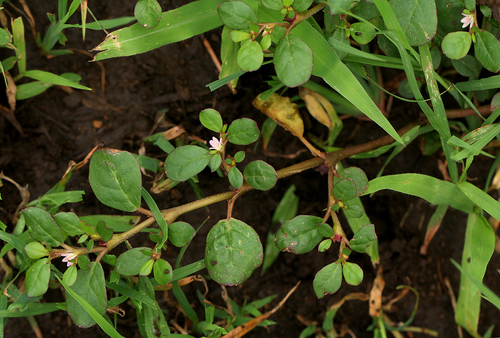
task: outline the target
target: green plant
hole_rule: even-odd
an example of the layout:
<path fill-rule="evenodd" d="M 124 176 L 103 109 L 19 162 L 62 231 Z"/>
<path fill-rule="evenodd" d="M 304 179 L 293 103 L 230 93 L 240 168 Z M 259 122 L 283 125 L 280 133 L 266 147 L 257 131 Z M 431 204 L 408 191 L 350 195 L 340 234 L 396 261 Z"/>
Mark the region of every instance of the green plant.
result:
<path fill-rule="evenodd" d="M 316 4 L 311 1 L 252 0 L 237 1 L 202 0 L 158 15 L 157 2 L 140 1 L 136 12 L 141 22 L 110 34 L 97 48 L 96 60 L 137 54 L 223 26 L 221 54 L 224 66 L 218 81 L 210 86 L 215 89 L 261 67 L 266 61 L 274 64 L 276 75 L 268 81 L 272 88 L 255 98 L 254 106 L 268 116 L 262 135 L 255 121 L 244 117 L 226 124 L 218 110 L 206 109 L 200 113 L 200 124 L 217 135 L 207 144 L 197 141 L 175 147 L 166 139 L 154 135 L 148 139 L 161 147 L 168 155 L 163 165 L 157 160 L 114 149 L 98 149 L 91 155 L 89 182 L 99 202 L 123 212 L 140 212 L 147 218 L 140 222 L 137 217 L 79 216 L 58 210 L 61 204 L 80 202 L 82 191 L 64 192 L 65 183 L 76 166 L 46 195 L 30 203 L 22 213 L 13 235 L 1 230 L 0 236 L 6 243 L 0 254 L 1 258 L 10 250 L 16 250 L 15 267 L 26 276 L 26 297 L 1 298 L 5 316 L 27 316 L 65 308 L 77 325 L 88 327 L 97 323 L 112 337 L 120 336 L 106 320 L 106 302 L 118 305 L 129 297 L 136 307 L 142 335 L 149 337 L 157 331 L 166 336 L 173 336 L 154 297 L 155 289 L 171 288 L 187 316 L 195 325 L 202 325 L 178 284 L 181 279 L 206 268 L 211 278 L 222 285 L 240 285 L 263 263 L 264 247 L 252 226 L 231 216 L 238 200 L 249 190 L 271 190 L 278 180 L 316 167 L 326 174 L 328 197 L 323 215 L 278 215 L 275 221 L 282 223 L 274 238 L 278 250 L 302 255 L 317 248 L 322 252 L 338 247 L 338 258 L 317 272 L 312 285 L 318 298 L 337 291 L 343 281 L 357 286 L 365 277 L 362 268 L 348 260 L 353 252 L 368 254 L 374 266 L 380 262 L 375 227 L 366 215 L 360 197 L 388 189 L 418 197 L 439 206 L 428 226 L 428 236 L 435 232 L 449 207 L 469 214 L 463 252 L 456 321 L 472 335 L 477 337 L 481 291 L 492 301 L 498 301 L 481 283 L 495 246 L 495 234 L 484 214 L 500 220 L 500 204 L 486 192 L 499 161 L 495 152 L 487 148 L 491 140 L 499 139 L 499 76 L 490 74 L 500 71 L 500 46 L 495 37 L 497 7 L 480 6 L 483 16 L 480 29 L 475 2 L 467 0 L 451 6 L 435 1 L 411 1 L 421 9 L 409 17 L 406 1 L 349 2 L 337 0 Z M 359 167 L 342 167 L 341 160 L 376 157 L 392 150 L 384 167 L 419 136 L 425 137 L 434 150 L 441 149 L 447 162 L 446 180 L 415 173 L 382 176 L 384 168 L 370 181 Z M 230 190 L 162 211 L 142 185 L 141 167 L 167 176 L 160 189 L 171 187 L 173 182 L 199 182 L 197 177 L 206 167 L 232 186 Z M 183 250 L 174 267 L 160 256 L 168 244 L 186 248 L 196 232 L 190 224 L 175 221 L 180 215 L 223 201 L 228 201 L 227 217 L 217 222 L 207 235 L 204 260 L 180 267 Z M 403 70 L 408 80 L 398 88 L 403 99 L 417 104 L 427 118 L 396 131 L 382 112 L 376 66 Z M 304 143 L 312 155 L 311 159 L 277 170 L 261 159 L 245 163 L 245 153 L 236 147 L 252 144 L 262 137 L 264 145 L 268 143 L 277 124 Z M 336 113 L 364 115 L 379 125 L 388 135 L 373 141 L 344 148 L 333 147 L 342 124 Z M 329 128 L 327 139 L 304 136 L 304 125 L 296 104 L 276 91 L 299 86 L 303 87 L 301 96 L 312 116 Z M 495 157 L 484 191 L 467 181 L 467 173 L 477 156 Z M 35 303 L 47 290 L 49 282 L 57 280 L 66 291 L 68 298 L 66 304 Z M 111 253 L 113 249 L 141 231 L 150 232 L 151 247 L 129 248 L 117 258 Z M 375 337 L 387 335 L 383 312 L 373 313 Z M 223 330 L 213 326 L 212 308 L 206 307 L 205 334 L 218 336 Z M 440 65 L 453 70 L 468 80 L 453 84 L 439 69 Z M 60 257 L 69 265 L 66 271 L 61 273 L 50 261 Z M 337 215 L 343 213 L 354 235 L 349 239 Z M 447 92 L 459 110 L 445 109 L 442 97 Z M 463 14 L 470 31 L 462 31 L 455 22 Z M 106 289 L 116 290 L 120 295 L 108 301 Z M 322 11 L 325 26 L 320 26 L 313 16 Z M 310 80 L 312 75 L 322 79 L 331 89 Z M 472 101 L 490 101 L 488 105 L 476 108 Z M 112 267 L 108 278 L 105 274 L 101 261 Z M 374 38 L 385 55 L 375 54 Z M 473 41 L 475 56 L 467 54 Z M 464 117 L 466 122 L 453 121 L 454 117 Z M 6 282 L 2 286 L 7 292 L 12 285 Z M 334 332 L 330 323 L 326 332 Z"/>

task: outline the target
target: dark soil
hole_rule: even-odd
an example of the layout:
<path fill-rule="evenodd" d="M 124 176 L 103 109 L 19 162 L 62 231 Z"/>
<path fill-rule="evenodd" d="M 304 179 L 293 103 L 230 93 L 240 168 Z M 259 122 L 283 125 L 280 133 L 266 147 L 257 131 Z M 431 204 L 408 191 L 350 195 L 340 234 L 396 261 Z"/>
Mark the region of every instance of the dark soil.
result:
<path fill-rule="evenodd" d="M 152 129 L 159 110 L 168 109 L 166 120 L 172 125 L 182 125 L 187 132 L 207 140 L 214 136 L 199 126 L 198 115 L 202 109 L 211 107 L 220 111 L 226 122 L 245 116 L 256 120 L 260 126 L 266 118 L 250 104 L 257 94 L 267 89 L 263 81 L 267 75 L 262 73 L 245 75 L 240 81 L 237 95 L 232 95 L 226 87 L 211 93 L 205 85 L 217 79 L 217 72 L 199 36 L 141 55 L 92 63 L 86 52 L 105 39 L 105 32 L 87 32 L 86 42 L 82 42 L 80 31 L 69 29 L 65 32 L 69 39 L 65 48 L 73 48 L 75 54 L 48 59 L 40 56 L 29 28 L 26 28 L 28 69 L 38 69 L 56 73 L 75 72 L 82 76 L 82 84 L 92 88 L 90 92 L 64 90 L 54 87 L 34 98 L 18 103 L 15 116 L 24 130 L 22 136 L 5 117 L 0 117 L 0 171 L 22 185 L 28 185 L 32 200 L 42 195 L 61 179 L 70 161 L 81 161 L 97 145 L 137 152 L 143 139 Z M 436 207 L 415 198 L 391 192 L 381 192 L 362 199 L 379 237 L 381 264 L 385 281 L 384 299 L 387 303 L 398 294 L 397 285 L 410 285 L 419 292 L 420 302 L 412 326 L 434 330 L 442 337 L 458 337 L 451 299 L 445 280 L 450 279 L 454 294 L 458 295 L 459 273 L 450 262 L 450 257 L 460 262 L 467 215 L 454 209 L 449 210 L 426 255 L 419 254 L 425 232 L 425 226 Z M 269 318 L 277 324 L 249 332 L 248 337 L 298 337 L 306 322 L 321 325 L 327 308 L 351 292 L 370 293 L 376 273 L 367 256 L 352 254 L 352 260 L 360 264 L 365 272 L 364 280 L 357 288 L 344 284 L 337 293 L 318 300 L 313 292 L 312 283 L 314 276 L 323 266 L 337 259 L 334 249 L 325 253 L 313 252 L 299 256 L 283 252 L 269 271 L 261 278 L 259 269 L 241 286 L 227 288 L 231 298 L 239 305 L 271 295 L 279 295 L 266 310 L 270 309 L 300 280 L 301 285 L 280 310 Z M 233 216 L 253 226 L 265 244 L 273 212 L 287 188 L 293 183 L 300 198 L 299 213 L 321 216 L 327 200 L 327 179 L 316 170 L 281 180 L 270 192 L 248 192 L 237 201 Z M 208 221 L 194 239 L 183 261 L 185 265 L 203 258 L 204 239 L 211 226 L 226 216 L 226 203 L 219 203 L 181 217 L 196 228 L 208 217 Z M 422 155 L 416 143 L 396 157 L 386 169 L 385 174 L 418 172 L 442 178 L 438 166 L 439 155 L 427 157 Z M 81 329 L 73 325 L 64 311 L 34 317 L 44 337 L 106 337 L 100 328 Z M 336 330 L 348 329 L 357 337 L 370 337 L 374 334 L 366 330 L 371 324 L 367 302 L 356 300 L 345 302 L 335 318 Z M 84 202 L 65 207 L 80 215 L 117 213 L 97 202 L 89 186 L 87 165 L 77 172 L 68 183 L 68 190 L 85 190 Z M 339 139 L 340 146 L 358 144 L 384 136 L 383 132 L 374 123 L 352 119 L 345 120 L 345 128 Z M 5 181 L 1 189 L 0 218 L 13 231 L 12 216 L 21 199 L 15 186 Z M 135 1 L 89 3 L 91 9 L 101 19 L 132 15 Z M 181 184 L 172 191 L 153 196 L 161 208 L 176 206 L 197 199 L 188 184 Z M 270 145 L 271 153 L 292 154 L 301 149 L 301 144 L 286 131 L 278 129 Z M 36 20 L 36 31 L 45 32 L 49 24 L 46 13 L 57 11 L 56 2 L 27 1 Z M 387 314 L 394 322 L 404 322 L 410 317 L 416 298 L 410 293 L 391 307 Z M 306 152 L 293 159 L 272 156 L 247 148 L 248 160 L 261 158 L 279 169 L 310 158 Z M 118 320 L 118 331 L 126 337 L 139 337 L 134 308 L 129 304 L 124 307 L 126 315 Z M 10 318 L 4 332 L 5 337 L 34 337 L 26 318 Z M 394 106 L 389 118 L 397 129 L 419 117 L 412 106 Z M 200 186 L 204 196 L 227 190 L 227 180 L 213 180 L 213 175 L 204 171 L 200 176 Z M 500 313 L 489 303 L 483 300 L 479 328 L 483 334 L 489 326 L 500 323 Z M 373 160 L 349 160 L 343 164 L 359 166 L 373 179 L 387 158 L 383 156 Z M 485 278 L 485 284 L 500 295 L 500 286 L 497 270 L 500 266 L 500 256 L 495 252 Z M 481 188 L 492 162 L 479 156 L 469 174 Z M 183 289 L 201 317 L 204 309 L 197 299 L 196 290 L 204 291 L 203 283 L 195 283 Z M 168 311 L 167 320 L 175 320 L 183 326 L 185 319 L 158 293 L 158 302 Z M 217 305 L 224 305 L 219 284 L 208 281 L 208 299 Z M 216 52 L 220 47 L 220 30 L 204 34 Z M 64 301 L 61 290 L 51 290 L 44 299 L 51 302 Z M 160 1 L 164 10 L 178 7 L 187 1 Z M 309 132 L 326 133 L 303 115 Z M 156 147 L 147 147 L 148 155 L 163 159 L 164 155 Z M 131 241 L 132 245 L 150 245 L 148 238 L 139 236 Z M 179 250 L 167 250 L 167 259 L 174 263 Z M 144 177 L 146 188 L 151 186 L 152 178 Z M 406 333 L 405 337 L 424 337 L 418 333 Z M 493 336 L 500 336 L 500 327 L 496 327 Z M 157 131 L 166 130 L 166 125 L 161 125 Z M 263 73 L 273 71 L 268 66 Z M 289 96 L 297 94 L 291 89 Z"/>

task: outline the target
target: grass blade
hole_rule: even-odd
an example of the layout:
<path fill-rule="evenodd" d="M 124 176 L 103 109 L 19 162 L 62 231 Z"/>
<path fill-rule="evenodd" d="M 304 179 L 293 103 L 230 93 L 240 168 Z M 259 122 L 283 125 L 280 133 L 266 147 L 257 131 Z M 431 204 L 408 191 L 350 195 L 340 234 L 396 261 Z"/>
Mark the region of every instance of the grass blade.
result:
<path fill-rule="evenodd" d="M 472 184 L 468 182 L 461 182 L 457 184 L 459 189 L 475 204 L 484 210 L 493 217 L 498 220 L 500 220 L 500 203 L 492 197 L 482 190 Z"/>
<path fill-rule="evenodd" d="M 153 309 L 156 309 L 156 302 L 150 298 L 135 290 L 125 286 L 118 284 L 110 283 L 106 283 L 106 287 L 128 297 L 132 298 L 144 304 Z"/>
<path fill-rule="evenodd" d="M 223 0 L 200 0 L 188 4 L 176 9 L 163 13 L 162 18 L 158 26 L 153 29 L 148 29 L 137 23 L 131 26 L 110 33 L 103 42 L 93 49 L 93 51 L 101 51 L 95 56 L 94 61 L 102 60 L 117 57 L 129 56 L 149 51 L 164 45 L 180 41 L 213 29 L 222 25 L 217 12 L 217 7 Z"/>
<path fill-rule="evenodd" d="M 364 195 L 368 195 L 384 189 L 391 190 L 419 197 L 429 202 L 429 203 L 438 205 L 443 204 L 448 204 L 455 209 L 469 213 L 473 212 L 474 205 L 456 184 L 438 179 L 430 176 L 419 174 L 400 174 L 398 175 L 389 175 L 374 179 L 369 182 L 369 186 Z"/>

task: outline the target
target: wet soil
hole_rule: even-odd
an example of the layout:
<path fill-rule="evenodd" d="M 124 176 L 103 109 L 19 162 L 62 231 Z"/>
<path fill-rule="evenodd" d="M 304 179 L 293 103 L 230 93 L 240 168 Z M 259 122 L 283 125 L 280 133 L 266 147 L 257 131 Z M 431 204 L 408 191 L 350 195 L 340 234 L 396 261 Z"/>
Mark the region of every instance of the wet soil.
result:
<path fill-rule="evenodd" d="M 78 30 L 67 30 L 68 41 L 65 47 L 73 49 L 74 54 L 48 59 L 40 56 L 32 36 L 27 28 L 27 69 L 38 69 L 57 73 L 74 72 L 82 76 L 82 84 L 93 89 L 88 92 L 53 87 L 37 97 L 18 103 L 15 116 L 22 128 L 23 135 L 4 117 L 0 117 L 0 171 L 23 186 L 27 185 L 32 199 L 42 195 L 61 179 L 70 161 L 81 161 L 96 144 L 137 153 L 144 137 L 151 132 L 160 110 L 167 109 L 166 120 L 156 131 L 162 131 L 173 125 L 182 125 L 188 133 L 209 140 L 212 135 L 199 126 L 198 113 L 209 106 L 220 111 L 226 123 L 243 116 L 254 119 L 261 126 L 266 117 L 252 107 L 251 100 L 268 87 L 262 82 L 273 69 L 264 67 L 263 72 L 242 76 L 235 96 L 225 87 L 211 93 L 205 85 L 217 79 L 217 71 L 199 37 L 164 47 L 143 55 L 92 63 L 87 52 L 105 38 L 105 32 L 88 32 L 84 43 Z M 436 208 L 419 199 L 391 192 L 382 192 L 362 199 L 367 213 L 375 225 L 380 245 L 380 257 L 385 283 L 384 302 L 396 298 L 398 285 L 410 285 L 420 294 L 420 302 L 412 326 L 434 330 L 442 337 L 458 337 L 450 291 L 445 284 L 449 280 L 454 294 L 458 295 L 459 273 L 450 262 L 450 257 L 460 262 L 467 215 L 457 210 L 449 210 L 426 255 L 419 254 L 427 222 Z M 299 256 L 283 252 L 269 271 L 260 278 L 260 267 L 243 285 L 227 288 L 229 296 L 239 305 L 273 295 L 279 296 L 265 310 L 269 310 L 300 280 L 301 285 L 280 310 L 269 318 L 277 324 L 249 332 L 248 337 L 297 337 L 307 324 L 316 323 L 320 328 L 327 308 L 348 294 L 355 292 L 370 293 L 376 273 L 367 256 L 353 254 L 350 258 L 365 270 L 364 282 L 355 287 L 344 284 L 336 294 L 317 300 L 312 287 L 313 277 L 323 266 L 336 260 L 335 248 L 325 253 L 313 252 Z M 299 213 L 321 216 L 326 205 L 328 179 L 319 172 L 312 170 L 282 180 L 269 192 L 248 192 L 236 202 L 233 216 L 254 227 L 264 243 L 270 227 L 273 212 L 287 188 L 293 184 L 300 199 Z M 423 156 L 416 141 L 394 159 L 386 169 L 385 174 L 417 172 L 442 178 L 438 165 L 441 155 Z M 183 260 L 184 265 L 203 258 L 205 236 L 218 219 L 226 218 L 227 204 L 219 203 L 180 218 L 196 227 L 210 217 L 193 241 Z M 357 337 L 371 337 L 374 333 L 367 330 L 371 323 L 367 301 L 353 300 L 345 303 L 334 318 L 337 331 L 350 332 Z M 100 328 L 81 329 L 73 325 L 64 311 L 34 317 L 44 337 L 106 337 Z M 84 202 L 65 206 L 79 215 L 118 213 L 98 202 L 88 184 L 88 167 L 83 167 L 69 180 L 68 189 L 85 191 Z M 370 122 L 350 118 L 345 120 L 345 128 L 339 139 L 339 146 L 358 144 L 384 136 L 383 131 Z M 6 181 L 1 189 L 0 218 L 13 231 L 12 216 L 21 199 L 16 188 Z M 188 184 L 183 184 L 170 191 L 153 196 L 161 209 L 176 206 L 197 199 Z M 132 14 L 135 1 L 122 1 L 119 6 L 112 2 L 88 5 L 101 20 Z M 305 152 L 294 158 L 270 156 L 260 149 L 246 148 L 248 160 L 261 159 L 280 169 L 311 157 Z M 302 148 L 298 141 L 279 128 L 268 147 L 275 154 L 293 154 Z M 405 322 L 411 315 L 416 299 L 411 292 L 385 313 L 395 322 Z M 57 11 L 55 3 L 27 1 L 33 13 L 37 31 L 45 32 L 49 24 L 45 13 Z M 388 116 L 395 127 L 399 128 L 420 117 L 414 106 L 395 105 Z M 140 337 L 133 307 L 127 304 L 125 317 L 118 319 L 118 331 L 126 337 Z M 34 337 L 26 318 L 10 318 L 4 332 L 5 337 Z M 200 176 L 200 186 L 204 197 L 227 190 L 228 183 L 203 172 Z M 483 300 L 479 328 L 482 333 L 491 325 L 500 324 L 500 313 L 489 303 Z M 369 178 L 374 178 L 387 159 L 386 155 L 376 159 L 345 161 L 344 165 L 355 165 L 365 170 Z M 469 175 L 482 188 L 492 161 L 478 156 Z M 500 255 L 494 253 L 484 283 L 500 295 L 500 286 L 497 270 L 500 266 Z M 203 283 L 195 283 L 184 288 L 190 302 L 202 317 L 203 309 L 196 296 L 196 290 L 205 291 Z M 168 312 L 167 321 L 175 320 L 182 326 L 186 319 L 159 293 L 158 301 Z M 224 306 L 219 284 L 208 281 L 208 299 L 215 304 Z M 203 34 L 216 52 L 220 47 L 220 30 Z M 324 136 L 326 131 L 312 122 L 304 115 L 307 131 Z M 51 290 L 43 300 L 52 302 L 64 301 L 61 290 Z M 160 1 L 164 11 L 182 5 L 186 1 Z M 161 159 L 165 157 L 158 148 L 147 146 L 147 155 Z M 131 241 L 134 246 L 150 244 L 147 237 L 138 236 Z M 178 249 L 169 249 L 165 258 L 174 263 L 178 253 Z M 404 337 L 425 337 L 420 333 L 405 333 Z M 144 177 L 145 187 L 151 187 L 152 178 Z M 493 336 L 500 336 L 500 327 L 496 327 Z M 297 92 L 291 89 L 287 95 L 292 96 Z"/>

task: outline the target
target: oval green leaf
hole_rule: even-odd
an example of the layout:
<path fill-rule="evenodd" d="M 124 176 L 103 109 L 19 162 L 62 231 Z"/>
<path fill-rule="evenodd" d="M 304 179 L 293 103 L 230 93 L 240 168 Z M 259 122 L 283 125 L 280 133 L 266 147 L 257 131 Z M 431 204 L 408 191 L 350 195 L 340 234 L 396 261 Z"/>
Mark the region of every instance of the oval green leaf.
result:
<path fill-rule="evenodd" d="M 139 272 L 139 275 L 143 276 L 147 276 L 151 273 L 155 261 L 152 259 L 150 259 L 141 265 Z"/>
<path fill-rule="evenodd" d="M 22 214 L 24 215 L 27 227 L 30 234 L 33 238 L 40 242 L 50 246 L 55 247 L 59 246 L 64 240 L 62 235 L 61 230 L 57 224 L 49 213 L 43 209 L 36 207 L 30 207 L 23 210 Z"/>
<path fill-rule="evenodd" d="M 318 251 L 321 252 L 327 251 L 331 246 L 332 244 L 332 240 L 330 239 L 326 239 L 322 241 L 321 241 L 318 247 Z"/>
<path fill-rule="evenodd" d="M 458 31 L 447 34 L 444 38 L 441 45 L 443 52 L 448 58 L 453 59 L 461 59 L 466 56 L 469 50 L 472 41 L 471 37 L 469 33 L 464 31 Z"/>
<path fill-rule="evenodd" d="M 165 162 L 165 168 L 168 177 L 174 181 L 185 181 L 201 172 L 209 163 L 212 156 L 208 150 L 194 145 L 185 145 L 177 148 L 170 153 Z"/>
<path fill-rule="evenodd" d="M 240 170 L 236 167 L 231 167 L 229 170 L 228 174 L 228 178 L 230 183 L 235 189 L 239 189 L 243 183 L 243 175 Z"/>
<path fill-rule="evenodd" d="M 129 276 L 138 275 L 141 267 L 144 263 L 151 259 L 151 255 L 146 255 L 141 251 L 146 250 L 150 250 L 150 248 L 144 247 L 137 247 L 129 250 L 121 254 L 117 259 L 115 267 L 115 271 L 120 274 L 124 276 Z"/>
<path fill-rule="evenodd" d="M 220 114 L 217 110 L 211 109 L 205 109 L 200 112 L 199 119 L 202 125 L 206 128 L 210 130 L 215 132 L 219 132 L 222 131 L 223 126 L 223 122 L 222 118 Z"/>
<path fill-rule="evenodd" d="M 107 242 L 108 241 L 113 237 L 113 231 L 112 229 L 107 227 L 105 222 L 103 221 L 99 221 L 96 227 L 97 232 L 101 238 L 103 242 Z"/>
<path fill-rule="evenodd" d="M 88 270 L 78 270 L 76 282 L 69 288 L 84 299 L 101 315 L 105 314 L 107 306 L 107 301 L 105 284 L 104 272 L 100 263 L 91 262 Z M 66 295 L 66 303 L 67 311 L 75 324 L 81 327 L 86 328 L 90 327 L 96 324 L 94 320 L 90 315 L 73 297 L 69 292 Z"/>
<path fill-rule="evenodd" d="M 314 279 L 313 283 L 313 287 L 315 292 L 318 299 L 323 298 L 325 295 L 334 293 L 340 288 L 342 281 L 342 267 L 339 262 L 335 262 L 325 266 L 317 273 Z"/>
<path fill-rule="evenodd" d="M 217 170 L 220 166 L 222 162 L 221 154 L 217 153 L 213 155 L 212 155 L 210 159 L 209 166 L 210 170 L 213 172 Z"/>
<path fill-rule="evenodd" d="M 364 253 L 365 251 L 377 238 L 373 224 L 368 224 L 359 229 L 350 241 L 348 246 L 353 250 L 357 252 Z"/>
<path fill-rule="evenodd" d="M 478 77 L 479 75 L 479 69 L 478 64 L 476 60 L 473 56 L 469 55 L 466 55 L 465 57 L 459 60 L 451 60 L 451 62 L 453 66 L 457 71 L 460 75 L 467 77 Z"/>
<path fill-rule="evenodd" d="M 344 202 L 348 201 L 352 199 L 356 196 L 356 186 L 352 180 L 348 178 L 345 178 L 335 183 L 333 191 L 335 198 L 335 199 L 340 200 Z"/>
<path fill-rule="evenodd" d="M 227 220 L 221 220 L 211 229 L 207 237 L 207 241 L 205 255 L 205 263 L 210 276 L 217 282 L 224 285 L 238 285 L 244 282 L 258 266 L 262 265 L 263 257 L 263 248 L 258 235 L 253 228 L 243 222 L 233 218 Z"/>
<path fill-rule="evenodd" d="M 363 271 L 360 267 L 360 266 L 354 263 L 346 262 L 345 262 L 342 268 L 342 272 L 345 280 L 348 284 L 355 286 L 360 284 L 363 279 Z"/>
<path fill-rule="evenodd" d="M 335 235 L 332 227 L 328 224 L 326 223 L 322 223 L 318 225 L 318 232 L 324 237 L 329 238 Z"/>
<path fill-rule="evenodd" d="M 267 8 L 272 10 L 276 10 L 279 11 L 283 8 L 283 4 L 281 0 L 261 0 L 262 5 Z"/>
<path fill-rule="evenodd" d="M 236 120 L 232 122 L 228 128 L 227 133 L 228 133 L 227 137 L 229 142 L 238 145 L 248 145 L 258 140 L 259 134 L 259 130 L 255 121 L 247 118 L 242 118 Z"/>
<path fill-rule="evenodd" d="M 352 8 L 358 4 L 358 1 L 348 0 L 326 0 L 325 3 L 327 4 L 328 8 L 328 12 L 331 14 L 341 14 L 348 11 Z"/>
<path fill-rule="evenodd" d="M 368 179 L 364 171 L 361 169 L 357 167 L 348 167 L 341 171 L 339 174 L 341 178 L 347 178 L 351 180 L 352 180 L 356 187 L 356 196 L 360 196 L 361 195 L 367 190 L 368 186 Z"/>
<path fill-rule="evenodd" d="M 288 35 L 279 41 L 276 47 L 274 58 L 275 69 L 278 77 L 282 83 L 289 87 L 296 87 L 308 81 L 312 73 L 313 67 L 313 53 L 310 47 L 300 38 L 294 35 Z"/>
<path fill-rule="evenodd" d="M 258 41 L 247 39 L 241 46 L 237 54 L 237 64 L 243 71 L 248 72 L 258 70 L 261 66 L 263 62 L 264 56 L 262 47 Z"/>
<path fill-rule="evenodd" d="M 155 279 L 158 283 L 159 284 L 164 287 L 172 280 L 173 276 L 173 270 L 170 264 L 166 261 L 162 259 L 159 259 L 155 261 L 153 269 L 154 277 Z"/>
<path fill-rule="evenodd" d="M 292 4 L 294 9 L 298 12 L 302 12 L 306 11 L 310 7 L 313 2 L 313 0 L 294 0 L 293 4 Z"/>
<path fill-rule="evenodd" d="M 476 42 L 474 45 L 474 49 L 475 55 L 478 61 L 488 70 L 492 72 L 497 73 L 500 69 L 500 44 L 496 37 L 489 32 L 484 30 L 476 34 Z"/>
<path fill-rule="evenodd" d="M 49 253 L 47 249 L 40 243 L 35 241 L 36 242 L 31 242 L 25 245 L 24 249 L 29 258 L 34 259 L 38 259 L 48 255 Z"/>
<path fill-rule="evenodd" d="M 152 28 L 156 27 L 159 23 L 161 19 L 162 15 L 162 10 L 160 4 L 155 0 L 139 0 L 136 4 L 134 11 L 134 15 L 138 22 L 142 25 L 147 28 Z"/>
<path fill-rule="evenodd" d="M 375 27 L 372 25 L 366 22 L 356 22 L 351 25 L 351 28 L 355 31 L 351 32 L 351 34 L 352 38 L 357 42 L 362 45 L 366 44 L 372 41 L 375 37 L 376 36 L 375 31 Z"/>
<path fill-rule="evenodd" d="M 139 164 L 134 156 L 130 152 L 108 149 L 102 149 L 95 152 L 91 159 L 89 171 L 89 181 L 92 189 L 100 202 L 110 207 L 127 212 L 133 212 L 139 208 L 141 201 L 141 173 Z"/>
<path fill-rule="evenodd" d="M 252 23 L 257 23 L 258 19 L 257 15 L 250 6 L 245 3 L 241 1 L 229 1 L 221 3 L 217 10 L 221 21 L 228 27 L 232 29 L 240 30 L 244 30 L 249 28 Z"/>
<path fill-rule="evenodd" d="M 79 217 L 75 214 L 70 212 L 61 212 L 54 215 L 54 219 L 63 231 L 69 235 L 74 236 L 81 235 L 85 233 L 80 225 L 80 221 Z"/>
<path fill-rule="evenodd" d="M 249 185 L 258 190 L 266 191 L 274 187 L 277 181 L 278 177 L 276 172 L 272 166 L 261 160 L 257 160 L 250 163 L 245 167 L 244 172 L 245 180 Z"/>
<path fill-rule="evenodd" d="M 236 43 L 239 42 L 246 40 L 250 38 L 250 34 L 251 33 L 242 31 L 236 30 L 232 30 L 229 34 L 231 40 Z"/>
<path fill-rule="evenodd" d="M 363 210 L 360 206 L 353 204 L 354 205 L 349 205 L 348 208 L 344 209 L 344 213 L 345 212 L 347 216 L 354 218 L 359 218 L 363 216 Z"/>
<path fill-rule="evenodd" d="M 317 246 L 324 237 L 318 232 L 318 226 L 323 223 L 323 219 L 319 217 L 307 215 L 300 215 L 283 223 L 276 234 L 276 245 L 280 251 L 284 251 L 296 254 L 301 254 L 309 252 Z"/>
<path fill-rule="evenodd" d="M 76 265 L 72 265 L 64 272 L 62 281 L 68 286 L 72 286 L 76 281 L 77 277 L 77 269 Z"/>
<path fill-rule="evenodd" d="M 26 278 L 25 283 L 26 289 L 26 293 L 28 297 L 35 297 L 43 295 L 48 290 L 48 286 L 50 277 L 50 263 L 48 258 L 44 258 L 35 262 L 26 272 Z"/>
<path fill-rule="evenodd" d="M 174 222 L 168 226 L 168 238 L 173 245 L 177 247 L 182 247 L 188 244 L 195 235 L 195 229 L 189 224 L 185 222 Z"/>
<path fill-rule="evenodd" d="M 11 37 L 10 33 L 6 30 L 2 28 L 0 28 L 0 46 L 3 46 L 11 42 Z"/>

